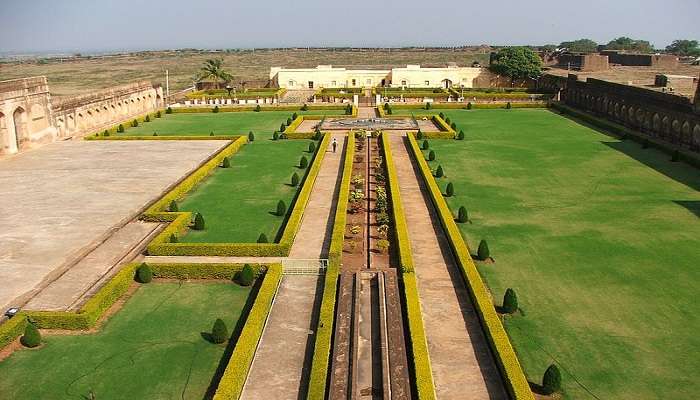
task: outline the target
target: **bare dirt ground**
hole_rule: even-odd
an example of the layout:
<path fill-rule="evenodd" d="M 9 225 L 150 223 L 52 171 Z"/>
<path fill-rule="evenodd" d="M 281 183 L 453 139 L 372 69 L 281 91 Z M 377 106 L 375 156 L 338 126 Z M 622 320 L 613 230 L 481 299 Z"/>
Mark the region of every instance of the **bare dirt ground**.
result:
<path fill-rule="evenodd" d="M 654 90 L 653 86 L 656 74 L 663 74 L 684 75 L 697 77 L 700 76 L 700 66 L 694 66 L 686 64 L 679 64 L 678 68 L 663 68 L 641 67 L 617 66 L 612 67 L 608 70 L 593 72 L 570 71 L 565 69 L 553 68 L 545 72 L 555 75 L 566 76 L 570 73 L 578 75 L 580 80 L 584 80 L 589 77 L 597 79 L 643 87 Z M 694 94 L 694 90 L 691 89 L 687 90 L 677 90 L 676 94 L 692 97 Z"/>
<path fill-rule="evenodd" d="M 120 84 L 144 79 L 165 85 L 165 69 L 169 70 L 171 91 L 184 89 L 192 84 L 192 78 L 206 59 L 223 57 L 225 69 L 234 75 L 236 81 L 268 80 L 270 66 L 282 66 L 291 68 L 312 67 L 321 64 L 329 64 L 340 67 L 371 68 L 386 68 L 408 64 L 435 65 L 444 65 L 449 62 L 455 62 L 461 65 L 470 65 L 474 61 L 479 61 L 483 64 L 488 62 L 488 52 L 482 51 L 453 49 L 407 50 L 392 49 L 360 50 L 348 50 L 291 49 L 269 50 L 262 49 L 228 52 L 172 51 L 147 52 L 128 55 L 39 60 L 0 63 L 0 80 L 42 75 L 47 76 L 52 95 L 57 97 L 84 93 Z"/>

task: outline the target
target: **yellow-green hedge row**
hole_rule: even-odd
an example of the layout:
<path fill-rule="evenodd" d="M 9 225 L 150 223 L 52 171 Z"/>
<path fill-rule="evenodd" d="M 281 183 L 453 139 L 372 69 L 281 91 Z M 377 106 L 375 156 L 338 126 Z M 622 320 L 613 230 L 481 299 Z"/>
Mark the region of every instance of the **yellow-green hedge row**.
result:
<path fill-rule="evenodd" d="M 197 184 L 217 168 L 224 158 L 233 154 L 239 150 L 241 146 L 247 142 L 247 138 L 241 137 L 223 150 L 155 203 L 144 213 L 143 219 L 148 221 L 163 222 L 171 222 L 168 226 L 148 244 L 147 249 L 149 255 L 164 256 L 284 256 L 288 255 L 302 219 L 304 211 L 320 169 L 331 136 L 325 134 L 317 149 L 310 168 L 306 175 L 290 216 L 287 221 L 279 243 L 169 243 L 170 237 L 173 233 L 178 237 L 186 233 L 192 217 L 192 212 L 168 212 L 167 210 L 171 201 L 181 199 Z"/>
<path fill-rule="evenodd" d="M 527 380 L 506 332 L 496 312 L 487 288 L 482 279 L 472 259 L 468 248 L 462 237 L 451 212 L 413 135 L 408 134 L 413 155 L 419 164 L 423 178 L 428 186 L 432 201 L 438 211 L 441 223 L 446 232 L 472 300 L 479 316 L 488 341 L 495 355 L 496 362 L 504 379 L 506 387 L 512 398 L 518 400 L 530 400 L 534 399 Z"/>
<path fill-rule="evenodd" d="M 161 111 L 160 112 L 162 118 L 166 115 L 164 110 L 160 109 L 150 113 L 146 113 L 118 124 L 116 124 L 109 128 L 94 133 L 90 135 L 85 136 L 83 140 L 88 140 L 107 139 L 117 135 L 117 132 L 119 125 L 122 125 L 125 130 L 127 130 L 132 127 L 132 121 L 137 120 L 139 124 L 148 123 L 144 121 L 147 115 L 150 119 L 153 122 L 156 118 L 157 112 Z M 106 130 L 111 135 L 107 137 L 102 136 Z"/>
<path fill-rule="evenodd" d="M 433 122 L 437 124 L 441 132 L 445 132 L 447 134 L 451 134 L 453 138 L 454 137 L 455 131 L 451 127 L 444 119 L 439 116 L 441 115 L 434 115 L 430 118 L 434 121 Z"/>
<path fill-rule="evenodd" d="M 269 111 L 302 111 L 302 105 L 289 105 L 285 106 L 271 105 L 260 105 L 260 112 Z M 212 106 L 192 107 L 180 107 L 172 108 L 173 113 L 212 113 L 213 105 Z M 242 106 L 219 106 L 219 112 L 247 112 L 256 110 L 256 105 L 246 105 Z M 307 104 L 307 110 L 344 110 L 344 107 L 336 105 L 331 105 Z"/>
<path fill-rule="evenodd" d="M 282 266 L 278 264 L 271 264 L 265 275 L 252 307 L 223 374 L 220 380 L 214 396 L 214 400 L 237 400 L 241 394 L 251 366 L 277 291 L 282 277 Z"/>
<path fill-rule="evenodd" d="M 0 349 L 4 348 L 7 345 L 18 337 L 23 334 L 27 322 L 27 318 L 26 313 L 22 312 L 18 312 L 15 316 L 1 324 L 0 325 Z"/>
<path fill-rule="evenodd" d="M 334 222 L 329 250 L 329 263 L 324 280 L 324 285 L 322 301 L 320 308 L 310 375 L 307 398 L 311 400 L 325 400 L 325 394 L 332 342 L 337 286 L 346 224 L 347 210 L 355 147 L 355 136 L 351 133 L 347 138 L 345 155 L 337 205 L 334 217 Z"/>
<path fill-rule="evenodd" d="M 86 137 L 85 140 L 115 140 L 120 141 L 131 140 L 235 140 L 242 135 L 235 135 L 199 136 L 194 135 L 180 136 L 134 136 L 117 135 L 113 136 L 94 136 Z"/>
<path fill-rule="evenodd" d="M 388 135 L 382 134 L 382 146 L 387 172 L 391 204 L 402 274 L 403 302 L 406 310 L 409 333 L 409 347 L 414 370 L 417 393 L 417 397 L 422 400 L 436 398 L 435 390 L 426 337 L 423 322 L 420 303 L 414 270 L 414 265 L 405 215 L 401 199 L 398 179 L 392 154 Z"/>
<path fill-rule="evenodd" d="M 424 140 L 425 139 L 454 139 L 456 135 L 452 132 L 422 132 Z"/>
<path fill-rule="evenodd" d="M 284 133 L 288 134 L 296 132 L 296 129 L 301 125 L 304 120 L 304 116 L 298 115 L 290 125 L 285 128 Z"/>

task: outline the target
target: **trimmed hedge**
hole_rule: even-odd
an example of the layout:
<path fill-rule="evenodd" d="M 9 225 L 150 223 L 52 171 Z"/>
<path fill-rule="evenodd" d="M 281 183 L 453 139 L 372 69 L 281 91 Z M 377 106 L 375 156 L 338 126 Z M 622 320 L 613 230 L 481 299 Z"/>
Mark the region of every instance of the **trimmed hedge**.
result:
<path fill-rule="evenodd" d="M 6 346 L 13 341 L 18 337 L 22 335 L 24 331 L 27 324 L 27 316 L 25 312 L 19 312 L 13 317 L 0 325 L 0 350 Z"/>
<path fill-rule="evenodd" d="M 260 287 L 252 307 L 226 367 L 214 395 L 213 400 L 221 400 L 238 399 L 241 394 L 268 317 L 282 277 L 282 266 L 278 264 L 271 264 Z"/>
<path fill-rule="evenodd" d="M 325 275 L 322 301 L 320 308 L 309 381 L 307 398 L 311 400 L 324 400 L 326 395 L 326 384 L 330 362 L 331 344 L 333 333 L 337 284 L 339 273 L 340 261 L 342 254 L 347 214 L 347 209 L 355 147 L 355 138 L 354 134 L 348 134 L 346 141 L 346 152 L 343 165 L 343 170 L 331 239 L 329 250 L 329 264 Z"/>
<path fill-rule="evenodd" d="M 410 359 L 413 364 L 418 399 L 435 399 L 436 396 L 427 344 L 416 280 L 408 230 L 400 194 L 397 175 L 389 142 L 388 135 L 382 134 L 382 148 L 387 170 L 389 193 L 396 237 L 402 274 L 405 307 L 408 320 Z"/>
<path fill-rule="evenodd" d="M 505 383 L 506 388 L 513 399 L 519 400 L 524 399 L 530 400 L 534 399 L 527 380 L 506 332 L 496 312 L 488 290 L 479 273 L 470 255 L 470 251 L 464 241 L 448 206 L 415 139 L 412 134 L 408 134 L 409 140 L 413 155 L 419 164 L 422 176 L 428 187 L 432 201 L 438 211 L 441 223 L 447 234 L 449 241 L 474 305 L 481 321 L 483 330 L 495 356 L 495 359 Z"/>

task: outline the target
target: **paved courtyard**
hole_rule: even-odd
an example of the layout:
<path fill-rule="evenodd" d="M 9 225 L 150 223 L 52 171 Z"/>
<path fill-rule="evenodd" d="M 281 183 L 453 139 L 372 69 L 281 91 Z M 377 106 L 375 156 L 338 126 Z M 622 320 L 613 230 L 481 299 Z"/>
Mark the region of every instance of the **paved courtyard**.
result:
<path fill-rule="evenodd" d="M 118 141 L 102 142 L 75 141 L 53 143 L 32 151 L 0 160 L 0 225 L 0 310 L 24 302 L 37 290 L 56 278 L 79 259 L 140 213 L 143 208 L 227 143 L 223 141 Z"/>

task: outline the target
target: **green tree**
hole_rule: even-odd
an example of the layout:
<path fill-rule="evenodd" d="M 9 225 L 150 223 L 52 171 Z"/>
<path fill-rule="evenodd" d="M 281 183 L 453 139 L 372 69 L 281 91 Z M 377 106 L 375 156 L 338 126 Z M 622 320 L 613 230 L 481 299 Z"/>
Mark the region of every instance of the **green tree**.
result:
<path fill-rule="evenodd" d="M 453 182 L 449 182 L 446 187 L 446 196 L 448 197 L 452 197 L 454 194 L 454 187 L 452 183 Z"/>
<path fill-rule="evenodd" d="M 250 131 L 248 135 L 248 140 L 249 142 L 253 142 L 255 140 L 255 136 L 253 132 L 254 131 Z"/>
<path fill-rule="evenodd" d="M 577 39 L 579 40 L 567 41 L 560 43 L 559 48 L 565 48 L 572 52 L 589 53 L 596 52 L 598 44 L 594 41 L 590 39 Z"/>
<path fill-rule="evenodd" d="M 512 288 L 508 288 L 505 293 L 504 296 L 502 307 L 503 312 L 508 314 L 512 314 L 516 312 L 518 308 L 518 301 L 516 293 Z"/>
<path fill-rule="evenodd" d="M 201 213 L 198 212 L 195 214 L 193 228 L 195 230 L 204 230 L 205 226 L 205 222 L 203 217 Z"/>
<path fill-rule="evenodd" d="M 261 233 L 258 238 L 257 241 L 257 243 L 269 243 L 267 236 L 263 233 Z"/>
<path fill-rule="evenodd" d="M 613 50 L 630 50 L 639 52 L 644 53 L 648 53 L 653 52 L 653 48 L 649 42 L 644 40 L 633 39 L 628 37 L 620 37 L 610 41 L 605 47 L 606 49 Z"/>
<path fill-rule="evenodd" d="M 438 165 L 438 166 L 435 173 L 435 177 L 440 178 L 444 176 L 444 171 L 441 165 Z"/>
<path fill-rule="evenodd" d="M 292 186 L 296 187 L 299 183 L 300 179 L 298 174 L 295 172 L 294 172 L 291 178 L 291 186 Z"/>
<path fill-rule="evenodd" d="M 224 157 L 223 161 L 222 162 L 222 168 L 230 168 L 230 166 L 231 166 L 229 157 Z"/>
<path fill-rule="evenodd" d="M 178 206 L 176 201 L 175 200 L 171 200 L 168 210 L 171 212 L 177 212 L 178 210 Z"/>
<path fill-rule="evenodd" d="M 462 131 L 464 130 L 460 130 L 457 136 L 457 139 L 460 140 L 464 140 L 465 136 L 464 132 Z"/>
<path fill-rule="evenodd" d="M 279 216 L 284 216 L 286 213 L 286 205 L 284 201 L 283 200 L 279 200 L 277 204 L 276 211 L 276 215 Z"/>
<path fill-rule="evenodd" d="M 486 241 L 482 239 L 479 244 L 477 252 L 477 257 L 478 259 L 483 261 L 487 260 L 490 256 L 490 251 L 488 245 Z"/>
<path fill-rule="evenodd" d="M 228 338 L 228 331 L 226 326 L 223 320 L 219 318 L 215 322 L 212 328 L 211 337 L 211 342 L 218 344 L 224 343 Z"/>
<path fill-rule="evenodd" d="M 468 212 L 466 208 L 467 207 L 461 206 L 459 207 L 457 221 L 461 223 L 465 223 L 469 221 Z"/>
<path fill-rule="evenodd" d="M 308 159 L 304 156 L 302 156 L 299 163 L 299 168 L 303 169 L 307 167 L 308 165 Z"/>
<path fill-rule="evenodd" d="M 428 160 L 430 161 L 434 161 L 436 157 L 435 151 L 431 149 L 428 155 Z"/>
<path fill-rule="evenodd" d="M 223 68 L 223 59 L 207 59 L 204 64 L 200 69 L 199 73 L 196 75 L 195 79 L 199 82 L 205 79 L 212 79 L 219 87 L 219 82 L 227 83 L 233 80 L 233 76 L 227 72 Z"/>
<path fill-rule="evenodd" d="M 236 280 L 240 285 L 245 286 L 250 286 L 255 279 L 255 272 L 249 264 L 245 264 L 241 271 L 236 274 Z"/>
<path fill-rule="evenodd" d="M 428 140 L 424 140 L 422 144 L 422 149 L 424 150 L 428 150 L 429 148 L 429 144 Z"/>
<path fill-rule="evenodd" d="M 146 263 L 142 263 L 138 268 L 136 272 L 136 280 L 140 283 L 149 283 L 152 281 L 153 275 L 152 269 Z"/>
<path fill-rule="evenodd" d="M 542 390 L 544 394 L 551 394 L 556 392 L 560 390 L 561 386 L 561 376 L 560 372 L 558 368 L 555 364 L 551 364 L 547 369 L 544 374 L 542 382 Z"/>
<path fill-rule="evenodd" d="M 170 243 L 178 243 L 179 241 L 175 233 L 171 233 L 169 240 Z"/>
<path fill-rule="evenodd" d="M 420 129 L 417 131 L 416 138 L 419 140 L 423 139 L 424 136 L 422 131 Z"/>
<path fill-rule="evenodd" d="M 310 142 L 308 146 L 308 152 L 310 153 L 314 153 L 316 149 L 315 143 L 314 142 Z"/>
<path fill-rule="evenodd" d="M 41 335 L 38 329 L 33 323 L 30 322 L 26 325 L 23 336 L 20 339 L 20 343 L 26 347 L 33 348 L 38 346 L 41 342 Z"/>
<path fill-rule="evenodd" d="M 699 44 L 697 40 L 675 40 L 665 48 L 666 52 L 682 56 L 693 56 L 697 57 L 700 56 L 700 49 Z"/>
<path fill-rule="evenodd" d="M 536 78 L 540 76 L 542 68 L 542 59 L 532 49 L 525 47 L 507 47 L 498 51 L 492 58 L 491 70 L 498 74 L 507 76 L 511 78 L 511 83 L 518 79 Z"/>

